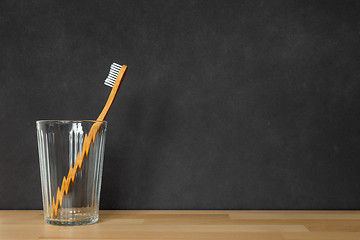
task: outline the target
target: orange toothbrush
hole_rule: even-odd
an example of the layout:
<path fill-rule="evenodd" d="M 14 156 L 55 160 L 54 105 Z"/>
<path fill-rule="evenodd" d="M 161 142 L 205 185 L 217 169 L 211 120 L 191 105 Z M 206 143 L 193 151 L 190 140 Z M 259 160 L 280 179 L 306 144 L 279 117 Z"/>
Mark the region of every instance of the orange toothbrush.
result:
<path fill-rule="evenodd" d="M 74 184 L 77 172 L 82 170 L 81 169 L 85 155 L 87 157 L 89 152 L 91 143 L 93 143 L 96 135 L 102 123 L 100 122 L 95 122 L 92 126 L 87 136 L 85 133 L 85 137 L 83 143 L 82 151 L 78 153 L 74 166 L 69 168 L 68 175 L 63 177 L 62 185 L 57 189 L 56 200 L 53 196 L 52 207 L 52 217 L 57 217 L 58 213 L 58 208 L 62 206 L 62 202 L 64 195 L 68 195 L 69 188 L 71 183 Z M 111 92 L 105 105 L 102 111 L 96 121 L 101 121 L 105 120 L 123 80 L 127 71 L 127 66 L 114 63 L 111 66 L 109 74 L 104 84 L 112 88 Z"/>

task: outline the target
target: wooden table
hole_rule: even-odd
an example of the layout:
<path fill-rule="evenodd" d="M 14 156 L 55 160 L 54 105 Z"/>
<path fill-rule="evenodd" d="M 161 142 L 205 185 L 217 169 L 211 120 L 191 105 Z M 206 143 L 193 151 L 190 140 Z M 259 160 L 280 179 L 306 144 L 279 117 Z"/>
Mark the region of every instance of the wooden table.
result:
<path fill-rule="evenodd" d="M 321 240 L 325 239 L 342 240 L 360 240 L 360 211 L 101 211 L 100 220 L 97 224 L 84 226 L 55 226 L 44 223 L 42 211 L 28 211 L 12 210 L 10 211 L 0 211 L 0 239 L 205 239 L 217 239 L 276 240 L 286 239 L 293 240 Z"/>

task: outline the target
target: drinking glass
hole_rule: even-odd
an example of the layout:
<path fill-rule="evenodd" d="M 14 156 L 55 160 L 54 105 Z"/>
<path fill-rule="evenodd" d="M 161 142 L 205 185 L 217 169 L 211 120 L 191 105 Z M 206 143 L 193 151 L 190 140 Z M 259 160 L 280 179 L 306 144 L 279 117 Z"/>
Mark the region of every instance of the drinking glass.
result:
<path fill-rule="evenodd" d="M 41 180 L 43 205 L 45 222 L 57 225 L 78 225 L 89 224 L 97 222 L 99 217 L 99 206 L 103 164 L 107 122 L 103 121 L 79 120 L 40 120 L 36 122 L 39 157 Z M 96 125 L 96 130 L 89 137 L 90 129 Z M 87 148 L 85 142 L 91 142 L 87 155 L 85 149 Z M 82 153 L 84 155 L 81 166 L 78 162 Z M 64 183 L 68 183 L 68 192 Z M 71 181 L 71 175 L 76 176 Z"/>

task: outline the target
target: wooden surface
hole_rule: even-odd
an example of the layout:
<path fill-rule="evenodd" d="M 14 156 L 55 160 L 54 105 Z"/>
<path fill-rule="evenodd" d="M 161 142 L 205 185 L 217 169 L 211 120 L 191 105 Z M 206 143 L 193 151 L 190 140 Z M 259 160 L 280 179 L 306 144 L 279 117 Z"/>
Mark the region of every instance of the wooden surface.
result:
<path fill-rule="evenodd" d="M 0 239 L 211 239 L 244 239 L 248 240 L 265 239 L 273 240 L 277 239 L 302 240 L 321 240 L 325 239 L 342 240 L 360 240 L 360 211 L 101 211 L 99 222 L 93 225 L 68 227 L 54 226 L 44 223 L 42 211 L 35 210 L 29 211 L 13 210 L 11 211 L 0 211 Z"/>

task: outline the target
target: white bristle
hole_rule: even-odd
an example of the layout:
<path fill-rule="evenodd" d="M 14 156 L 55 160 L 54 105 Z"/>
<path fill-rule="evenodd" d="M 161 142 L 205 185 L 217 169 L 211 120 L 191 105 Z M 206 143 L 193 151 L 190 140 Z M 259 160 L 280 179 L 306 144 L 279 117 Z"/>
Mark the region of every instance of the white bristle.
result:
<path fill-rule="evenodd" d="M 118 63 L 113 63 L 110 68 L 110 70 L 109 74 L 104 83 L 106 86 L 113 87 L 115 83 L 117 77 L 122 66 L 123 65 L 116 64 Z"/>

